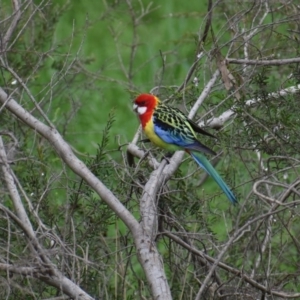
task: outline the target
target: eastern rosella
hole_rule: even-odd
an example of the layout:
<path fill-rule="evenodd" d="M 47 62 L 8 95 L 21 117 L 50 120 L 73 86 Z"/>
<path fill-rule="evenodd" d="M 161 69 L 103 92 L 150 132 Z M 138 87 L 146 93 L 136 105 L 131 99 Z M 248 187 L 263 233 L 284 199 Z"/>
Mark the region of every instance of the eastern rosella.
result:
<path fill-rule="evenodd" d="M 195 132 L 214 137 L 214 136 L 200 128 L 199 126 L 187 117 L 179 110 L 164 104 L 155 96 L 151 94 L 141 94 L 134 100 L 133 108 L 138 115 L 144 132 L 151 142 L 160 147 L 170 151 L 183 150 L 192 156 L 199 166 L 205 170 L 217 183 L 224 192 L 228 198 L 233 204 L 237 204 L 237 199 L 233 193 L 204 155 L 201 152 L 215 155 L 215 152 L 201 143 L 197 138 Z"/>

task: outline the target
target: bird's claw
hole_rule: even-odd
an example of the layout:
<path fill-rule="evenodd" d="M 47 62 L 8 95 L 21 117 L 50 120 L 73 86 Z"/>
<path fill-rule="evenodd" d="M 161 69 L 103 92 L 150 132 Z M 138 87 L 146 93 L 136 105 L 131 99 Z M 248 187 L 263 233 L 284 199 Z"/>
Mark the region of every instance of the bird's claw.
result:
<path fill-rule="evenodd" d="M 143 139 L 137 142 L 141 143 L 149 143 L 150 141 L 150 139 Z"/>
<path fill-rule="evenodd" d="M 171 152 L 169 152 L 165 154 L 162 158 L 162 160 L 165 159 L 169 165 L 170 161 L 171 156 L 172 158 L 173 153 Z"/>

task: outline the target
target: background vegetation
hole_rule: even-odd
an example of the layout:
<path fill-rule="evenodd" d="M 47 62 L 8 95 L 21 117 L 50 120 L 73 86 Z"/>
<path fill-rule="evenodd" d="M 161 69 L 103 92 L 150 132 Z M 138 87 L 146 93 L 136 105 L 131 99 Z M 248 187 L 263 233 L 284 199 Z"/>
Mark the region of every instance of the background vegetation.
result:
<path fill-rule="evenodd" d="M 219 154 L 211 160 L 239 198 L 239 206 L 231 206 L 212 180 L 189 159 L 175 156 L 164 170 L 169 170 L 175 161 L 179 165 L 174 172 L 168 171 L 154 195 L 156 200 L 150 250 L 160 254 L 170 293 L 174 299 L 283 299 L 300 297 L 299 270 L 299 211 L 298 207 L 299 137 L 299 41 L 300 23 L 298 1 L 264 1 L 167 1 L 159 3 L 144 0 L 108 1 L 57 1 L 3 0 L 0 5 L 1 57 L 0 87 L 33 117 L 59 132 L 75 153 L 136 219 L 141 225 L 144 219 L 142 203 L 145 196 L 144 189 L 159 166 L 164 153 L 147 143 L 138 142 L 142 137 L 137 134 L 138 122 L 132 111 L 132 99 L 141 92 L 151 92 L 188 114 L 193 107 L 197 110 L 194 119 L 216 136 L 217 140 L 198 137 Z M 4 299 L 103 299 L 148 299 L 155 297 L 152 285 L 140 259 L 135 235 L 124 220 L 84 177 L 72 169 L 52 140 L 33 128 L 8 105 L 9 100 L 1 94 L 0 123 L 1 128 L 0 155 L 1 160 L 0 271 L 0 297 Z M 68 289 L 65 284 L 67 278 L 75 285 Z"/>

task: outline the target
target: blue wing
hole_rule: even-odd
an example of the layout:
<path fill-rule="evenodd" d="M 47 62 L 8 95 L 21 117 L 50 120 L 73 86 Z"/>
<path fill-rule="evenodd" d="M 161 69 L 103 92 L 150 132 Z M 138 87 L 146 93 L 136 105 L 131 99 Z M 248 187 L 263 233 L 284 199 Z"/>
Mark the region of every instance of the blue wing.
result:
<path fill-rule="evenodd" d="M 168 122 L 159 118 L 154 115 L 153 120 L 155 133 L 165 142 L 169 144 L 175 145 L 182 148 L 194 151 L 198 151 L 206 153 L 215 155 L 215 152 L 201 143 L 196 139 L 195 134 L 192 128 L 187 124 L 183 121 L 179 119 L 175 119 L 176 123 L 176 126 L 173 126 L 172 121 Z"/>

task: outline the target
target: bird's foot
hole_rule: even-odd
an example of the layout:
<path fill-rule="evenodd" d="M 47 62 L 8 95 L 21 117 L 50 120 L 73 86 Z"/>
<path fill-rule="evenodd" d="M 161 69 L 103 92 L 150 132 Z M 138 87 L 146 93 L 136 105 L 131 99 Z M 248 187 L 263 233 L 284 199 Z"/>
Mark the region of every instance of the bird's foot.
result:
<path fill-rule="evenodd" d="M 150 139 L 143 139 L 137 142 L 141 143 L 149 143 L 150 141 Z"/>
<path fill-rule="evenodd" d="M 169 165 L 170 161 L 171 156 L 172 158 L 173 153 L 171 152 L 169 152 L 165 154 L 162 158 L 162 160 L 165 159 Z"/>

